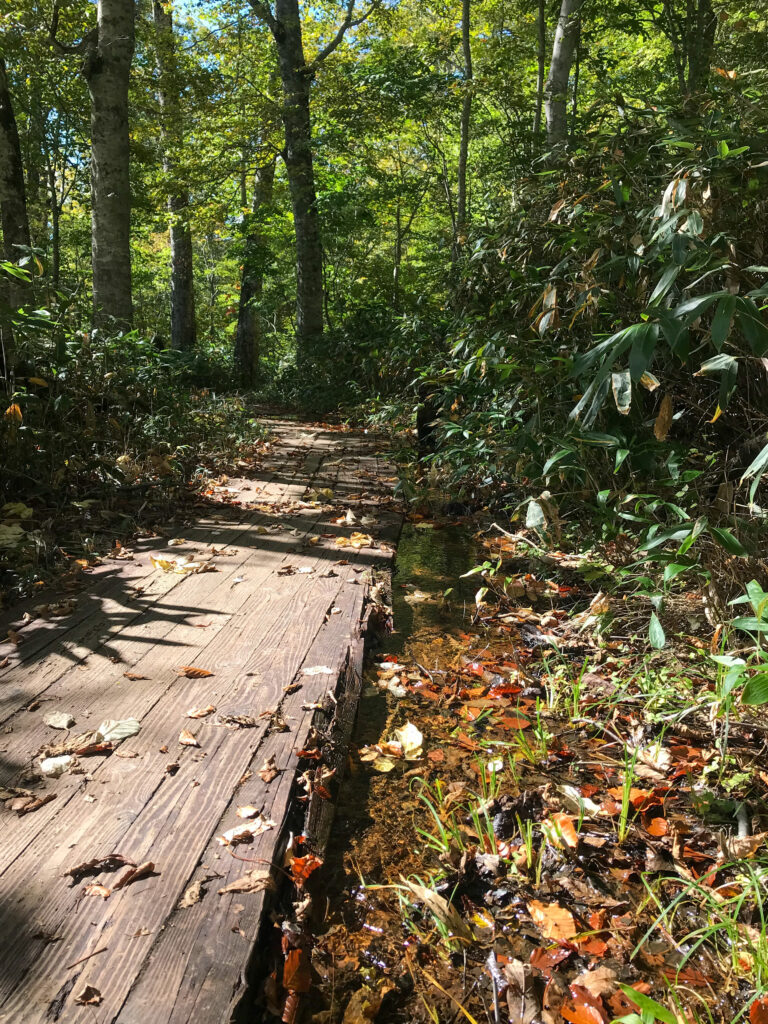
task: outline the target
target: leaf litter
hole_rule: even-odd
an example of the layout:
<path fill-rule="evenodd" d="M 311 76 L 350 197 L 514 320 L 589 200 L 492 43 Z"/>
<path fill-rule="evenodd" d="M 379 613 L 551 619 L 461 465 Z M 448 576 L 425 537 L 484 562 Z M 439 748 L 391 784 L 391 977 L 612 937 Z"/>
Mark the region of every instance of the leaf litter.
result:
<path fill-rule="evenodd" d="M 733 1020 L 744 1008 L 751 1024 L 768 1022 L 768 997 L 756 992 L 756 968 L 768 952 L 760 923 L 768 868 L 768 773 L 760 771 L 761 732 L 745 724 L 744 741 L 734 741 L 724 762 L 716 728 L 700 710 L 679 718 L 648 712 L 649 673 L 662 679 L 686 672 L 700 693 L 710 685 L 699 663 L 690 668 L 689 647 L 648 664 L 646 652 L 626 640 L 619 626 L 623 609 L 575 572 L 584 558 L 555 552 L 546 575 L 509 540 L 504 549 L 524 567 L 507 597 L 485 595 L 472 617 L 448 625 L 439 599 L 420 602 L 411 640 L 369 669 L 351 778 L 345 783 L 327 859 L 340 865 L 326 894 L 331 908 L 314 941 L 312 960 L 321 994 L 351 1008 L 364 970 L 367 986 L 395 985 L 387 997 L 388 1019 L 424 1019 L 423 998 L 433 1019 L 591 1024 L 607 1024 L 615 1018 L 694 1021 L 704 1002 L 713 1020 Z M 386 701 L 387 724 L 372 734 L 365 701 Z"/>

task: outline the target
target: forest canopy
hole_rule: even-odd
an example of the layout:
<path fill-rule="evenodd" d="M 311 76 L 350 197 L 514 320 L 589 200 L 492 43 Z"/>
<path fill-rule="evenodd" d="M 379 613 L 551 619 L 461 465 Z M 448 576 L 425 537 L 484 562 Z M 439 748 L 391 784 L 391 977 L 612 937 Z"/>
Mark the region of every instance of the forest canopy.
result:
<path fill-rule="evenodd" d="M 761 476 L 768 462 L 765 407 L 768 328 L 765 323 L 766 95 L 765 4 L 700 0 L 456 0 L 358 0 L 217 2 L 8 0 L 0 24 L 0 206 L 2 210 L 2 372 L 7 401 L 2 424 L 4 500 L 27 493 L 76 495 L 133 482 L 147 459 L 166 460 L 179 479 L 197 467 L 204 451 L 254 433 L 253 399 L 404 425 L 418 421 L 423 462 L 464 500 L 519 510 L 544 528 L 585 502 L 609 518 L 608 532 L 687 529 L 729 555 L 749 549 L 738 536 L 759 524 Z"/>

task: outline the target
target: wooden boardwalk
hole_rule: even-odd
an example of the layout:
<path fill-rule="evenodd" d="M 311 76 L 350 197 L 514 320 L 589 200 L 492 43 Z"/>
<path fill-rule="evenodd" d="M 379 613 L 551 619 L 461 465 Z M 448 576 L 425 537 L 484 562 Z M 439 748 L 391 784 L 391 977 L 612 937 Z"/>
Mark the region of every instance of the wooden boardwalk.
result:
<path fill-rule="evenodd" d="M 68 615 L 23 621 L 19 607 L 0 622 L 0 637 L 15 629 L 20 643 L 0 645 L 0 1018 L 3 1023 L 211 1024 L 228 1021 L 246 997 L 249 971 L 259 957 L 258 936 L 268 894 L 218 892 L 253 868 L 215 840 L 222 832 L 246 824 L 235 809 L 250 804 L 276 825 L 235 852 L 262 864 L 280 863 L 289 825 L 297 813 L 297 773 L 310 766 L 294 753 L 308 744 L 319 703 L 342 732 L 352 716 L 362 661 L 362 622 L 373 569 L 388 568 L 401 520 L 390 506 L 390 469 L 369 437 L 278 421 L 273 449 L 249 479 L 230 480 L 183 534 L 186 544 L 171 547 L 157 538 L 136 543 L 133 556 L 98 567 Z M 59 777 L 41 777 L 40 760 L 46 750 L 111 721 L 137 720 L 141 729 L 108 751 L 79 753 Z M 150 558 L 208 560 L 218 571 L 169 572 L 155 566 Z M 70 732 L 53 729 L 44 720 L 56 711 L 73 716 Z M 336 542 L 357 532 L 371 535 L 374 544 L 353 548 Z M 148 864 L 147 874 L 115 889 L 131 867 Z M 267 782 L 258 771 L 272 757 L 279 774 Z M 100 868 L 97 862 L 114 854 L 130 863 Z M 178 674 L 185 665 L 213 674 L 199 678 Z M 197 747 L 179 742 L 183 729 L 193 734 Z M 210 708 L 206 717 L 188 717 L 188 710 Z M 95 861 L 72 878 L 67 871 Z M 98 746 L 99 736 L 78 742 Z"/>

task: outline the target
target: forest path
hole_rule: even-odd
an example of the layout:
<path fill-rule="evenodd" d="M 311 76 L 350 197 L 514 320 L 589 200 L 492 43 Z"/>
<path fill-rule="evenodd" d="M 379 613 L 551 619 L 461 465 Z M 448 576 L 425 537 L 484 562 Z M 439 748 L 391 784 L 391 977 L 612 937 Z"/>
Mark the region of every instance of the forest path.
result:
<path fill-rule="evenodd" d="M 6 947 L 0 968 L 0 1020 L 9 1024 L 226 1021 L 243 1002 L 265 911 L 266 891 L 218 893 L 247 873 L 281 865 L 288 831 L 327 828 L 327 811 L 317 793 L 301 804 L 297 774 L 322 762 L 297 759 L 295 751 L 316 744 L 313 726 L 322 728 L 324 764 L 342 767 L 360 685 L 366 601 L 375 570 L 389 568 L 402 519 L 391 505 L 391 469 L 373 437 L 279 420 L 270 424 L 274 441 L 260 468 L 211 491 L 205 512 L 183 534 L 183 545 L 142 539 L 127 556 L 100 565 L 65 616 L 19 621 L 19 608 L 0 622 L 0 636 L 14 629 L 18 643 L 0 645 L 0 902 L 0 932 Z M 245 805 L 260 811 L 268 825 L 246 845 L 226 846 L 216 841 L 225 831 L 262 822 L 236 815 Z M 140 730 L 104 750 L 103 734 L 82 736 L 107 721 L 134 720 Z M 56 744 L 73 751 L 73 759 L 59 777 L 41 777 L 41 754 Z M 165 571 L 152 560 L 188 559 L 207 571 Z M 57 712 L 75 719 L 68 732 L 54 729 L 44 721 Z M 135 880 L 118 886 L 133 865 L 146 865 Z"/>

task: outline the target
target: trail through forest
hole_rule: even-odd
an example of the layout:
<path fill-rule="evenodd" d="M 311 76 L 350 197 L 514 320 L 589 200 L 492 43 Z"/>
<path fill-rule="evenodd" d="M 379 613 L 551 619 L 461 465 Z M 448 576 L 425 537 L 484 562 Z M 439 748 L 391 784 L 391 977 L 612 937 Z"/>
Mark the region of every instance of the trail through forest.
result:
<path fill-rule="evenodd" d="M 0 1008 L 13 1020 L 162 1021 L 199 1024 L 250 1015 L 284 1024 L 768 1024 L 768 649 L 768 65 L 768 0 L 4 0 L 0 25 L 0 706 L 6 730 L 0 738 Z M 406 521 L 394 576 L 388 577 L 401 522 Z"/>

